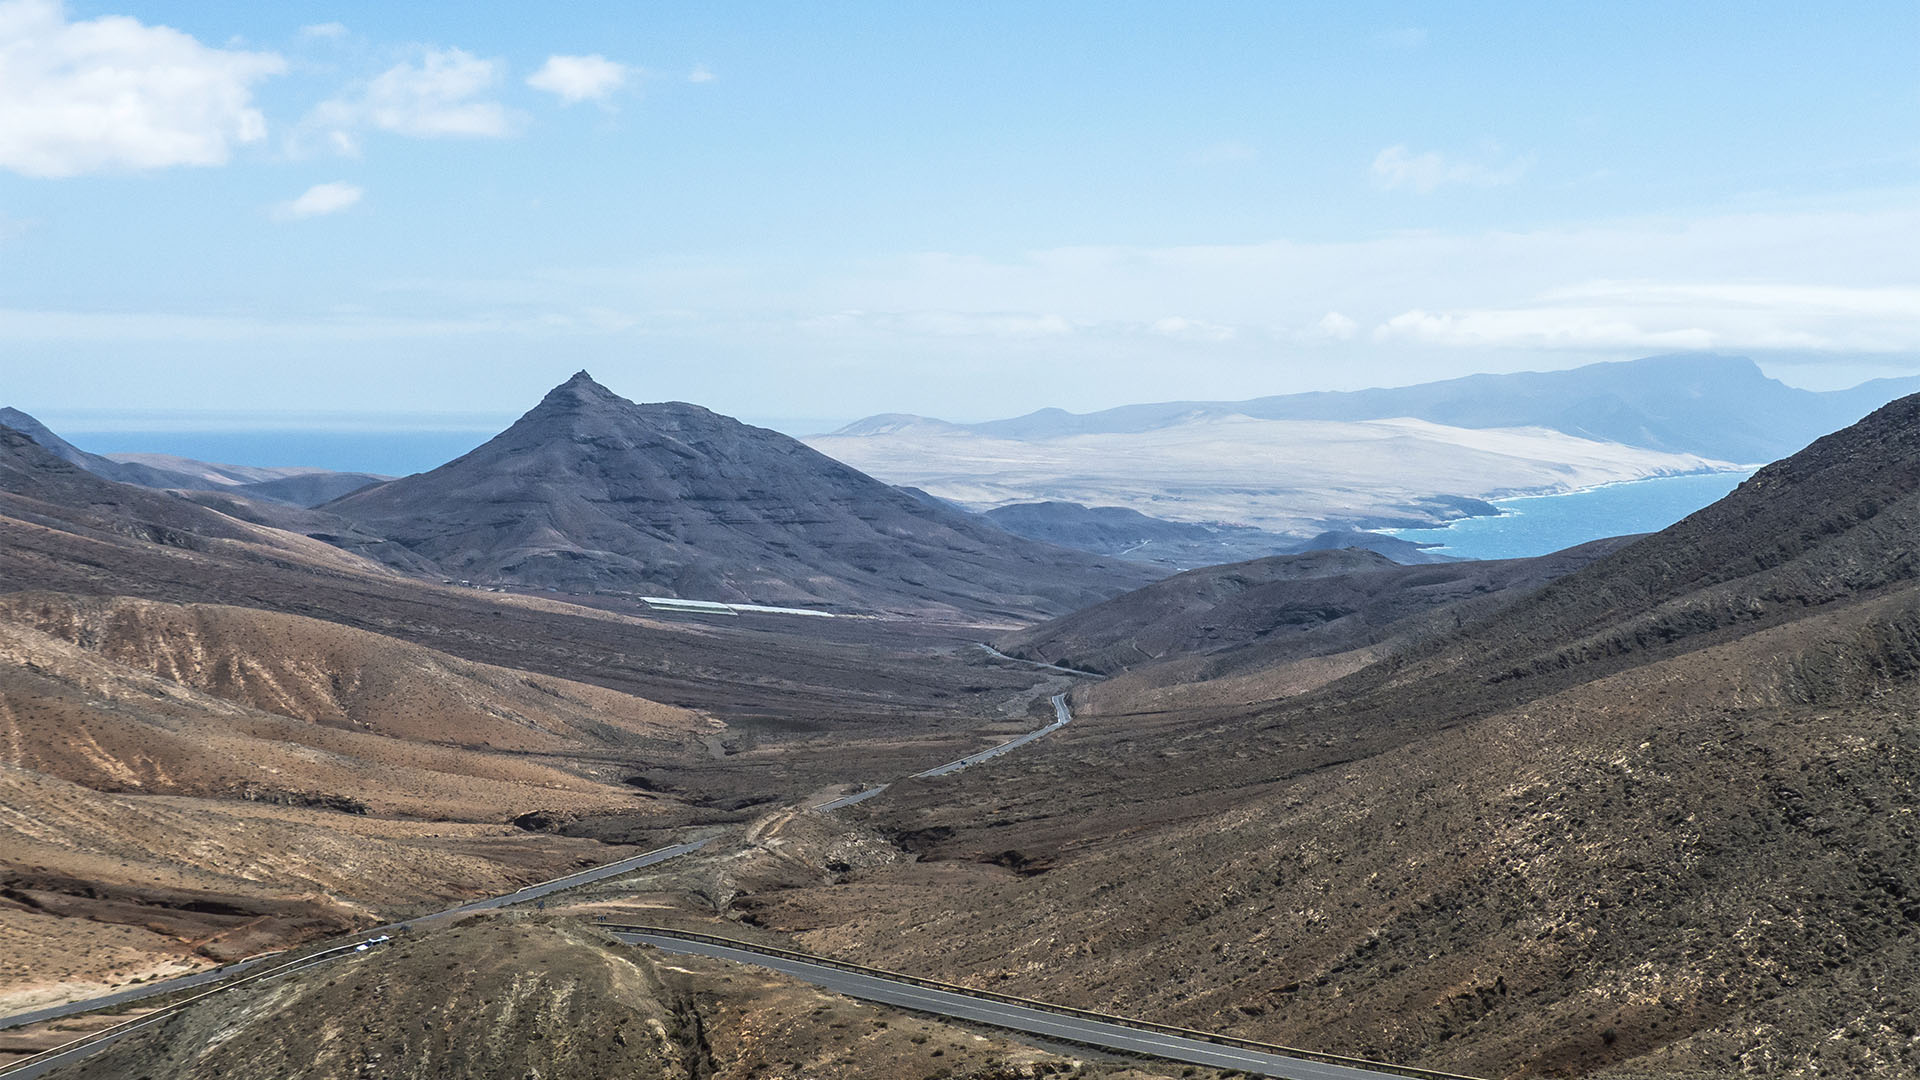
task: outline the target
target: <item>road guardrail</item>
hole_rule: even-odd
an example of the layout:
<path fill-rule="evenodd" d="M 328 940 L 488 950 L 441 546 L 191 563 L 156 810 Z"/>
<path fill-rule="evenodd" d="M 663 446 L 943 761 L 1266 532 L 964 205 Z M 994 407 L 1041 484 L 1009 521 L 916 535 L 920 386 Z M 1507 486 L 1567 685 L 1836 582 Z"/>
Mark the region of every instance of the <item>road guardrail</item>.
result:
<path fill-rule="evenodd" d="M 705 933 L 674 928 L 607 923 L 595 923 L 604 930 L 669 937 L 715 945 L 838 969 L 924 988 L 1160 1034 L 1177 1036 L 1219 1045 L 1331 1064 L 1398 1074 L 1420 1080 L 1484 1080 L 1477 1077 L 1259 1041 L 1080 1008 L 964 986 L 822 956 Z"/>
<path fill-rule="evenodd" d="M 128 1034 L 138 1028 L 157 1023 L 195 1003 L 246 984 L 291 973 L 352 952 L 363 951 L 391 940 L 387 935 L 352 942 L 313 953 L 274 968 L 218 983 L 215 987 L 106 1028 L 95 1031 L 68 1042 L 0 1066 L 0 1076 L 6 1076 L 59 1057 L 81 1048 Z"/>

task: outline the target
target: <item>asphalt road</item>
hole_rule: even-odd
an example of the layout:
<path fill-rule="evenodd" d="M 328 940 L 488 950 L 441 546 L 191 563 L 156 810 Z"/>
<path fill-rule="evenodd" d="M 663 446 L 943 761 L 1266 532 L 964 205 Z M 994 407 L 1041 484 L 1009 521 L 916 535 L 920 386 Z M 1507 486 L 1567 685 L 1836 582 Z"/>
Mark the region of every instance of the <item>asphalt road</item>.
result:
<path fill-rule="evenodd" d="M 1056 719 L 1053 723 L 1010 741 L 958 760 L 915 774 L 915 778 L 928 778 L 946 775 L 1006 753 L 1060 729 L 1071 721 L 1072 716 L 1066 700 L 1067 693 L 1053 695 L 1051 701 L 1056 711 Z"/>
<path fill-rule="evenodd" d="M 998 659 L 1062 673 L 1099 679 L 1108 677 L 1100 673 L 1071 668 L 1007 655 L 984 643 L 975 643 L 977 647 Z"/>
<path fill-rule="evenodd" d="M 163 1013 L 133 1023 L 111 1034 L 65 1051 L 4 1072 L 5 1080 L 34 1080 L 52 1070 L 78 1061 L 127 1036 L 168 1019 L 173 1014 Z M 354 946 L 348 945 L 284 965 L 281 969 L 268 968 L 255 977 L 259 979 L 278 978 L 294 974 L 354 952 Z M 272 958 L 267 955 L 256 959 L 263 962 Z M 374 943 L 369 939 L 362 948 Z"/>
<path fill-rule="evenodd" d="M 984 751 L 913 775 L 917 778 L 927 778 L 943 776 L 1001 755 L 1053 732 L 1069 723 L 1072 718 L 1066 699 L 1067 694 L 1054 695 L 1051 701 L 1055 709 L 1056 720 L 1051 724 Z M 885 792 L 891 785 L 882 784 L 824 803 L 814 808 L 816 812 L 828 812 L 863 802 Z"/>
<path fill-rule="evenodd" d="M 1406 1080 L 1405 1076 L 1244 1049 L 1050 1012 L 848 971 L 839 968 L 713 944 L 657 935 L 614 931 L 614 936 L 629 943 L 650 945 L 668 952 L 726 959 L 774 970 L 844 995 L 946 1017 L 1118 1051 L 1133 1052 L 1185 1063 L 1242 1071 L 1290 1080 Z"/>
<path fill-rule="evenodd" d="M 537 900 L 549 894 L 618 875 L 699 850 L 709 842 L 702 840 L 656 850 L 523 888 L 512 893 L 468 903 L 401 923 L 387 924 L 364 932 L 368 935 L 390 933 L 401 928 L 478 911 L 490 910 Z M 253 969 L 276 954 L 271 954 L 161 982 L 145 984 L 105 995 L 0 1017 L 0 1030 L 78 1014 L 217 983 Z M 1051 698 L 1057 716 L 1056 722 L 989 749 L 915 775 L 922 778 L 943 776 L 1008 752 L 1059 729 L 1072 719 L 1064 692 Z M 831 811 L 862 802 L 883 793 L 889 786 L 882 784 L 816 807 L 820 811 Z"/>
<path fill-rule="evenodd" d="M 889 788 L 889 784 L 882 784 L 875 787 L 825 803 L 815 808 L 816 812 L 828 812 L 860 803 L 881 794 Z"/>
<path fill-rule="evenodd" d="M 708 841 L 703 840 L 656 850 L 530 886 L 502 896 L 467 903 L 402 923 L 389 924 L 362 932 L 361 938 L 390 933 L 406 925 L 420 924 L 457 915 L 537 900 L 551 893 L 611 877 L 683 855 L 704 847 Z M 102 996 L 0 1017 L 0 1030 L 81 1013 L 212 984 L 249 971 L 272 960 L 277 954 L 269 954 L 229 965 L 165 981 L 146 984 Z"/>
<path fill-rule="evenodd" d="M 705 839 L 656 850 L 626 859 L 597 866 L 577 873 L 534 885 L 500 896 L 471 902 L 402 923 L 379 927 L 365 933 L 371 934 L 387 933 L 395 929 L 479 911 L 490 910 L 538 900 L 550 894 L 608 878 L 694 852 L 710 843 Z"/>
<path fill-rule="evenodd" d="M 274 959 L 278 953 L 254 957 L 232 964 L 161 982 L 146 984 L 101 996 L 0 1017 L 0 1030 L 100 1009 L 138 1000 L 160 994 L 170 993 L 216 983 L 251 970 Z"/>
<path fill-rule="evenodd" d="M 474 901 L 400 923 L 387 924 L 363 932 L 362 937 L 373 937 L 461 915 L 536 901 L 550 894 L 608 878 L 700 850 L 710 841 L 699 840 L 652 851 L 525 887 L 508 894 Z M 223 967 L 127 989 L 102 996 L 0 1017 L 1 1030 L 134 1002 L 144 999 L 212 985 L 258 970 L 269 970 L 277 954 L 267 954 Z M 1053 723 L 991 748 L 914 775 L 920 778 L 940 777 L 999 756 L 1060 729 L 1073 719 L 1065 692 L 1052 697 L 1056 718 Z M 27 1080 L 88 1055 L 148 1024 L 141 1022 L 124 1031 L 22 1069 L 4 1073 L 6 1080 Z M 890 786 L 885 783 L 826 803 L 815 809 L 828 812 L 881 795 Z M 1352 1080 L 1379 1075 L 1352 1070 L 1316 1073 L 1268 1073 L 1308 1080 Z M 1215 1056 L 1207 1059 L 1180 1057 L 1174 1059 L 1208 1064 L 1249 1057 L 1246 1053 L 1194 1042 L 1194 1046 Z M 1102 1025 L 1114 1029 L 1114 1039 L 1166 1039 L 1113 1025 Z M 1002 1024 L 998 1026 L 1045 1035 L 1074 1038 L 1053 1028 Z M 1017 1010 L 1031 1013 L 1056 1027 L 1062 1022 L 1087 1024 L 1035 1010 Z M 890 984 L 897 992 L 924 995 L 940 993 L 901 984 Z M 771 967 L 784 962 L 741 950 L 741 955 Z M 989 1004 L 957 995 L 946 995 L 976 1008 Z M 876 980 L 822 967 L 841 978 Z M 1139 1046 L 1115 1042 L 1113 1048 L 1155 1052 Z M 994 1023 L 961 1011 L 942 1014 Z M 877 1001 L 900 1002 L 870 994 L 853 993 Z M 311 965 L 300 963 L 284 972 L 290 974 Z M 1093 1045 L 1110 1045 L 1093 1039 L 1075 1039 Z M 1257 1071 L 1247 1064 L 1231 1064 L 1227 1066 Z M 316 964 L 334 958 L 331 954 L 312 962 Z M 909 1002 L 908 1007 L 939 1011 Z"/>

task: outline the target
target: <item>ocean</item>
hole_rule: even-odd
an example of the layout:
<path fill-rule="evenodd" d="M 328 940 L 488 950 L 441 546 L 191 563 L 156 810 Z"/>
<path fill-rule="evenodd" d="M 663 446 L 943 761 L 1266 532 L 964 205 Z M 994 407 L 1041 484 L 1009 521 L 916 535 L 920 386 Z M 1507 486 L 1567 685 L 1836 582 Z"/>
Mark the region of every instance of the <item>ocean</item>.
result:
<path fill-rule="evenodd" d="M 1436 553 L 1472 559 L 1493 559 L 1537 556 L 1603 537 L 1658 531 L 1725 496 L 1753 473 L 1747 470 L 1630 481 L 1563 494 L 1494 500 L 1503 511 L 1502 516 L 1464 519 L 1443 528 L 1382 530 L 1385 534 L 1416 542 L 1441 544 Z"/>
<path fill-rule="evenodd" d="M 55 430 L 80 449 L 99 454 L 134 453 L 170 454 L 213 463 L 256 466 L 306 466 L 398 476 L 429 470 L 470 451 L 490 439 L 495 431 L 435 430 L 420 431 L 275 429 L 208 431 Z"/>
<path fill-rule="evenodd" d="M 512 416 L 486 418 L 474 427 L 425 414 L 420 428 L 388 426 L 353 429 L 313 425 L 249 428 L 240 426 L 195 428 L 190 421 L 154 425 L 92 426 L 56 415 L 41 418 L 49 427 L 80 449 L 99 454 L 142 453 L 168 454 L 212 463 L 264 467 L 304 466 L 396 476 L 431 470 L 481 445 L 512 423 Z M 754 418 L 745 422 L 795 435 L 834 430 L 848 422 L 837 418 Z"/>
<path fill-rule="evenodd" d="M 1505 512 L 1499 517 L 1463 519 L 1443 528 L 1380 531 L 1411 541 L 1441 544 L 1437 552 L 1464 558 L 1487 559 L 1535 556 L 1603 537 L 1659 530 L 1724 496 L 1751 474 L 1750 470 L 1631 481 L 1559 495 L 1523 497 L 1494 501 Z M 164 453 L 216 463 L 262 466 L 304 466 L 402 476 L 435 468 L 486 442 L 498 429 L 352 430 L 293 428 L 242 430 L 65 430 L 55 427 L 70 442 L 93 453 Z M 805 430 L 809 421 L 791 425 Z"/>

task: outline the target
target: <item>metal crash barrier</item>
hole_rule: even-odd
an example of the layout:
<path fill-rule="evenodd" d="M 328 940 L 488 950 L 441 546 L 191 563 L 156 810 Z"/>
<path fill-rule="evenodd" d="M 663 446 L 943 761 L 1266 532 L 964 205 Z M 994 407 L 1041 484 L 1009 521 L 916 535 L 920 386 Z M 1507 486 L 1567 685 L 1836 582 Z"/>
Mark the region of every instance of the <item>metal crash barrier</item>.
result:
<path fill-rule="evenodd" d="M 665 927 L 599 923 L 601 930 L 675 938 L 719 946 L 827 967 L 924 988 L 1159 1034 L 1181 1037 L 1229 1047 L 1323 1063 L 1397 1074 L 1421 1080 L 1483 1080 L 1476 1077 L 1270 1043 L 1111 1014 L 969 987 L 811 954 L 701 932 Z"/>

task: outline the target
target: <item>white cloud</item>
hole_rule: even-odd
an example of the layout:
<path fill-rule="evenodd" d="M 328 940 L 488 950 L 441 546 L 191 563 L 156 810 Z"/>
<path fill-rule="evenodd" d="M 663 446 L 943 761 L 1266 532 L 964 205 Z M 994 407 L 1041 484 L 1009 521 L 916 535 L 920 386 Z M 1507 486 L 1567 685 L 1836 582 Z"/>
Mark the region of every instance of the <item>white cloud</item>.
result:
<path fill-rule="evenodd" d="M 1486 187 L 1510 184 L 1519 179 L 1530 163 L 1522 158 L 1495 165 L 1479 161 L 1452 159 L 1434 150 L 1416 154 L 1402 144 L 1382 149 L 1371 164 L 1371 173 L 1377 186 L 1387 190 L 1408 189 L 1424 194 L 1445 186 L 1458 185 Z"/>
<path fill-rule="evenodd" d="M 284 220 L 300 219 L 337 213 L 358 203 L 365 193 L 361 187 L 346 182 L 330 182 L 315 185 L 299 196 L 274 208 L 275 216 Z"/>
<path fill-rule="evenodd" d="M 1210 363 L 1266 363 L 1279 349 L 1342 357 L 1341 365 L 1313 367 L 1313 379 L 1387 383 L 1486 369 L 1489 364 L 1553 363 L 1572 349 L 1608 359 L 1706 342 L 1719 349 L 1801 349 L 1850 354 L 1920 353 L 1912 252 L 1920 247 L 1920 201 L 1900 191 L 1853 210 L 1795 211 L 1601 221 L 1574 228 L 1386 233 L 1356 241 L 1049 248 L 1000 257 L 940 252 L 818 262 L 799 275 L 782 259 L 666 259 L 477 282 L 416 283 L 411 287 L 490 311 L 522 305 L 572 311 L 589 304 L 630 312 L 681 311 L 684 333 L 721 336 L 780 351 L 799 322 L 809 341 L 897 349 L 903 337 L 918 337 L 917 357 L 979 357 L 968 349 L 1019 334 L 1095 363 L 1100 349 L 1168 357 L 1175 345 L 1152 325 L 1162 316 L 1234 329 L 1234 339 L 1207 353 Z M 1660 282 L 1643 280 L 1649 267 L 1660 268 Z"/>
<path fill-rule="evenodd" d="M 1373 331 L 1376 342 L 1402 341 L 1458 347 L 1611 348 L 1664 349 L 1709 349 L 1721 344 L 1711 332 L 1695 327 L 1659 329 L 1627 319 L 1607 309 L 1572 308 L 1564 309 L 1496 309 L 1437 313 L 1414 309 L 1391 318 Z"/>
<path fill-rule="evenodd" d="M 1054 338 L 1072 334 L 1076 328 L 1071 321 L 1056 314 L 1024 312 L 967 312 L 944 310 L 881 312 L 850 309 L 832 314 L 801 319 L 799 324 L 802 329 L 833 334 L 852 333 L 910 337 L 1018 339 Z"/>
<path fill-rule="evenodd" d="M 457 48 L 431 49 L 424 50 L 419 61 L 398 64 L 366 83 L 350 88 L 347 93 L 319 105 L 308 118 L 306 125 L 326 130 L 328 141 L 341 152 L 357 152 L 356 130 L 367 128 L 414 137 L 469 137 L 496 138 L 514 135 L 521 127 L 522 117 L 486 96 L 501 80 L 501 64 L 481 59 Z"/>
<path fill-rule="evenodd" d="M 705 64 L 696 64 L 687 77 L 688 81 L 694 83 L 707 83 L 715 80 L 717 76 Z"/>
<path fill-rule="evenodd" d="M 0 4 L 0 167 L 32 177 L 57 178 L 110 170 L 225 164 L 234 145 L 259 141 L 266 133 L 266 121 L 251 99 L 252 84 L 286 69 L 279 55 L 209 48 L 184 32 L 117 15 L 71 23 L 58 0 L 12 0 Z"/>
<path fill-rule="evenodd" d="M 348 28 L 342 23 L 335 21 L 302 26 L 299 32 L 301 37 L 311 39 L 337 39 L 345 37 L 348 33 Z"/>
<path fill-rule="evenodd" d="M 632 71 L 629 67 L 598 54 L 581 56 L 551 55 L 540 69 L 526 80 L 528 86 L 554 94 L 568 105 L 588 100 L 603 101 L 627 84 Z"/>
<path fill-rule="evenodd" d="M 1448 346 L 1523 348 L 1740 349 L 1886 352 L 1920 348 L 1920 286 L 1848 287 L 1806 284 L 1602 282 L 1550 290 L 1526 305 L 1433 312 L 1416 309 L 1394 316 L 1375 329 L 1374 340 Z"/>
<path fill-rule="evenodd" d="M 1233 327 L 1182 316 L 1168 316 L 1155 321 L 1148 327 L 1154 334 L 1178 340 L 1218 343 L 1234 340 L 1236 333 Z"/>
<path fill-rule="evenodd" d="M 1359 329 L 1355 320 L 1337 311 L 1327 311 L 1315 325 L 1317 336 L 1334 341 L 1344 341 L 1353 338 Z"/>
<path fill-rule="evenodd" d="M 1740 308 L 1770 311 L 1794 311 L 1856 317 L 1889 317 L 1920 321 L 1920 286 L 1855 287 L 1795 284 L 1737 283 L 1687 284 L 1683 283 L 1599 281 L 1555 290 L 1544 295 L 1546 300 L 1603 299 L 1653 306 L 1684 307 L 1705 304 L 1723 308 Z"/>
<path fill-rule="evenodd" d="M 129 353 L 250 372 L 264 339 L 291 355 L 388 367 L 409 393 L 480 393 L 456 378 L 434 391 L 419 371 L 470 372 L 478 362 L 520 372 L 529 343 L 576 342 L 585 356 L 700 355 L 718 360 L 633 377 L 685 379 L 649 393 L 731 406 L 766 385 L 760 415 L 846 416 L 889 409 L 979 419 L 1051 403 L 1078 409 L 1175 398 L 1235 400 L 1266 392 L 1399 385 L 1484 371 L 1538 370 L 1700 346 L 1750 353 L 1770 372 L 1788 355 L 1802 365 L 1790 382 L 1832 385 L 1920 369 L 1920 288 L 1911 253 L 1920 249 L 1920 198 L 1898 191 L 1862 197 L 1849 208 L 1606 220 L 1570 227 L 1517 230 L 1386 232 L 1355 241 L 1051 248 L 991 257 L 954 252 L 816 258 L 800 273 L 787 257 L 643 256 L 613 265 L 549 266 L 508 275 L 372 281 L 361 304 L 294 293 L 236 316 L 212 300 L 174 312 L 0 311 L 0 338 L 36 361 L 86 357 L 105 372 Z M 1233 340 L 1201 346 L 1169 338 L 1152 327 L 1163 316 L 1234 328 Z M 1349 339 L 1321 332 L 1345 326 L 1332 312 L 1356 325 Z"/>

